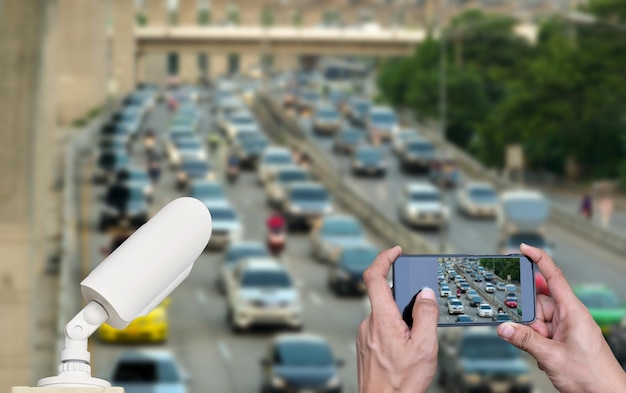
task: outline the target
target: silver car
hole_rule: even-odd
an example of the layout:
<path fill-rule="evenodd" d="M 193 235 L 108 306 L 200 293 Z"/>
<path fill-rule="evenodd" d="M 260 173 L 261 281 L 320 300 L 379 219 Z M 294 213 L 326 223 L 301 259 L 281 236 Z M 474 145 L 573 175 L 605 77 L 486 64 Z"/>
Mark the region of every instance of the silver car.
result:
<path fill-rule="evenodd" d="M 289 185 L 295 182 L 310 181 L 310 175 L 307 170 L 295 165 L 291 165 L 277 170 L 274 177 L 265 184 L 268 204 L 272 206 L 278 206 L 282 204 L 286 196 L 286 190 Z"/>
<path fill-rule="evenodd" d="M 294 285 L 292 278 L 285 266 L 272 258 L 251 258 L 240 261 L 233 272 L 233 277 L 227 288 L 228 310 L 228 320 L 232 329 L 236 331 L 247 329 L 256 325 L 285 325 L 293 329 L 301 329 L 303 322 L 303 315 L 299 292 Z"/>
<path fill-rule="evenodd" d="M 243 228 L 235 210 L 228 202 L 222 202 L 216 201 L 207 205 L 208 208 L 211 214 L 213 229 L 207 248 L 212 249 L 222 249 L 229 245 L 230 243 L 240 241 L 243 235 Z"/>
<path fill-rule="evenodd" d="M 447 207 L 443 201 L 440 193 L 437 188 L 428 183 L 415 183 L 404 186 L 398 205 L 398 214 L 401 221 L 411 226 L 442 227 L 448 225 L 449 216 L 449 212 Z"/>
<path fill-rule="evenodd" d="M 456 194 L 456 205 L 460 213 L 473 217 L 484 217 L 495 218 L 497 214 L 499 205 L 499 201 L 497 193 L 491 185 L 487 183 L 471 182 L 459 188 Z"/>

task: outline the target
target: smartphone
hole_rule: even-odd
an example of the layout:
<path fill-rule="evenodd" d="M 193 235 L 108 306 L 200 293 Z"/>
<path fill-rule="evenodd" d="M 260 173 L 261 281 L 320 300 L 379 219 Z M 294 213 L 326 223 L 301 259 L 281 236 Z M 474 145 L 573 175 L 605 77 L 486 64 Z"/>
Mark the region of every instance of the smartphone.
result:
<path fill-rule="evenodd" d="M 402 255 L 393 263 L 393 294 L 398 307 L 407 325 L 412 326 L 412 310 L 416 295 L 424 286 L 434 290 L 439 304 L 439 326 L 495 325 L 507 321 L 522 323 L 531 323 L 535 318 L 535 300 L 536 296 L 534 274 L 534 264 L 525 256 L 518 253 L 508 255 Z"/>

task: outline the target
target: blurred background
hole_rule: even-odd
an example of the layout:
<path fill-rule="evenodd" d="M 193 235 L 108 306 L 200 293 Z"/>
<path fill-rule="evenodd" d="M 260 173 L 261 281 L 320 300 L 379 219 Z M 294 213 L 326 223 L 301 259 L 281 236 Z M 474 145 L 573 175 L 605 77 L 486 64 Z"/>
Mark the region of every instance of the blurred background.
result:
<path fill-rule="evenodd" d="M 79 282 L 125 239 L 171 199 L 188 195 L 202 200 L 213 214 L 213 237 L 188 278 L 159 308 L 120 331 L 104 325 L 91 337 L 92 372 L 131 392 L 157 386 L 172 392 L 236 392 L 357 392 L 355 338 L 359 324 L 370 311 L 360 276 L 379 250 L 400 243 L 406 253 L 504 254 L 516 251 L 521 241 L 541 247 L 553 257 L 602 330 L 618 360 L 626 361 L 626 264 L 626 2 L 617 0 L 268 0 L 252 2 L 219 0 L 0 0 L 0 251 L 0 391 L 55 374 L 65 325 L 82 307 Z M 440 329 L 439 368 L 431 392 L 551 392 L 555 390 L 533 360 L 498 339 L 492 329 Z M 497 307 L 514 319 L 519 311 L 506 286 L 516 283 L 485 268 L 449 265 L 439 270 L 440 311 L 458 322 L 498 320 Z M 463 284 L 479 299 L 461 296 L 461 316 L 453 315 L 447 297 Z M 547 290 L 538 276 L 537 290 Z"/>

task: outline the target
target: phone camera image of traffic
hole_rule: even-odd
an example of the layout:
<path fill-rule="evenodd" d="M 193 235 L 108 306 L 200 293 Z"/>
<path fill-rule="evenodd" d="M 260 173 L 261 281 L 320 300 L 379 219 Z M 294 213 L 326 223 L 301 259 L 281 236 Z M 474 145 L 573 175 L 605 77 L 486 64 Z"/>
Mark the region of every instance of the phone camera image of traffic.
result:
<path fill-rule="evenodd" d="M 518 322 L 522 320 L 520 273 L 520 257 L 439 257 L 437 261 L 437 274 L 440 316 L 440 324 L 494 324 L 510 321 Z"/>

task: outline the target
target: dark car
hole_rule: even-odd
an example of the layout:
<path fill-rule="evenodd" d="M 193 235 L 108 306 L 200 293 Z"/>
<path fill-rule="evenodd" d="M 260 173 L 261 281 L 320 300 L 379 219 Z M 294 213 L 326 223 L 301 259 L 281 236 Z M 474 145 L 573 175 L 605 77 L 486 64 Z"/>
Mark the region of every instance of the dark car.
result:
<path fill-rule="evenodd" d="M 460 316 L 459 314 L 455 320 L 455 322 L 460 323 L 468 323 L 472 322 L 471 318 L 467 315 L 465 314 L 461 314 Z"/>
<path fill-rule="evenodd" d="M 482 298 L 479 296 L 472 296 L 470 299 L 469 303 L 471 307 L 478 307 L 482 302 Z"/>
<path fill-rule="evenodd" d="M 124 169 L 126 169 L 132 165 L 126 149 L 117 149 L 115 150 L 105 150 L 101 152 L 98 158 L 96 167 L 93 179 L 96 184 L 107 184 L 112 181 L 116 173 Z"/>
<path fill-rule="evenodd" d="M 511 318 L 509 314 L 503 312 L 501 313 L 494 314 L 494 315 L 492 318 L 493 321 L 498 322 L 507 322 L 511 321 Z"/>
<path fill-rule="evenodd" d="M 316 222 L 321 216 L 331 213 L 333 209 L 331 198 L 327 190 L 321 184 L 313 182 L 300 182 L 287 185 L 286 197 L 283 203 L 282 208 L 283 214 L 290 228 L 303 225 L 308 227 Z"/>
<path fill-rule="evenodd" d="M 128 198 L 121 204 L 123 211 L 120 211 L 119 206 L 114 206 L 106 201 L 101 210 L 98 227 L 100 231 L 105 231 L 112 227 L 120 226 L 123 227 L 137 228 L 147 222 L 149 211 L 149 205 L 143 188 L 139 186 L 126 184 L 128 191 Z"/>
<path fill-rule="evenodd" d="M 364 134 L 361 130 L 354 128 L 345 128 L 336 134 L 334 141 L 333 148 L 334 151 L 340 153 L 351 153 L 356 149 L 358 145 L 364 142 Z"/>
<path fill-rule="evenodd" d="M 328 284 L 337 294 L 352 294 L 361 295 L 365 293 L 365 286 L 362 277 L 363 273 L 378 254 L 379 250 L 374 247 L 366 245 L 360 246 L 352 246 L 342 249 L 338 259 L 338 263 L 331 265 L 329 269 Z"/>
<path fill-rule="evenodd" d="M 361 146 L 353 153 L 352 160 L 352 172 L 357 175 L 383 176 L 386 174 L 387 166 L 385 159 L 382 152 L 379 148 L 368 146 Z"/>
<path fill-rule="evenodd" d="M 262 393 L 275 393 L 305 391 L 324 393 L 340 393 L 342 388 L 338 368 L 343 365 L 343 361 L 335 359 L 330 347 L 326 340 L 319 336 L 308 334 L 280 334 L 272 342 L 265 358 L 261 359 L 262 374 L 261 389 Z"/>
<path fill-rule="evenodd" d="M 499 338 L 494 328 L 488 327 L 467 327 L 463 329 L 449 329 L 442 332 L 439 338 L 438 382 L 452 391 L 465 393 L 474 392 L 491 392 L 530 393 L 532 389 L 530 370 L 520 351 L 508 343 Z"/>
<path fill-rule="evenodd" d="M 115 386 L 123 387 L 126 393 L 164 392 L 173 393 L 187 393 L 186 383 L 189 378 L 182 370 L 173 355 L 168 350 L 142 350 L 140 351 L 126 351 L 121 354 L 114 367 L 113 373 L 110 381 Z"/>
<path fill-rule="evenodd" d="M 399 165 L 402 170 L 407 172 L 412 171 L 429 172 L 432 164 L 436 159 L 436 151 L 434 145 L 430 142 L 421 138 L 415 138 L 406 142 L 404 147 L 398 154 Z"/>

